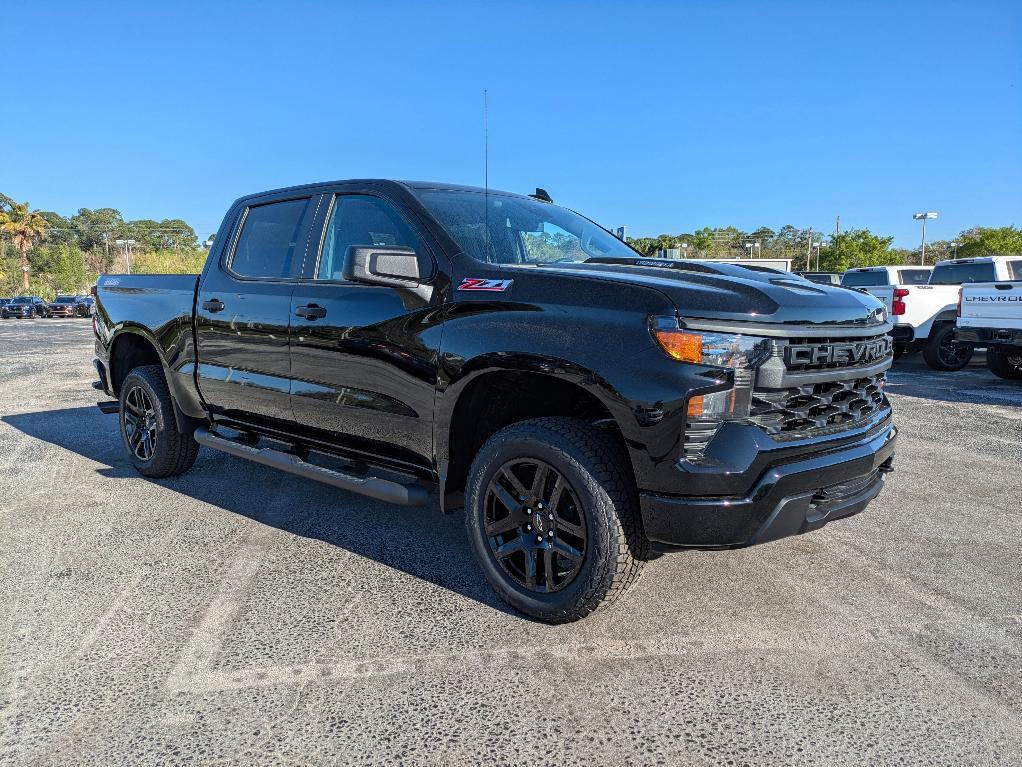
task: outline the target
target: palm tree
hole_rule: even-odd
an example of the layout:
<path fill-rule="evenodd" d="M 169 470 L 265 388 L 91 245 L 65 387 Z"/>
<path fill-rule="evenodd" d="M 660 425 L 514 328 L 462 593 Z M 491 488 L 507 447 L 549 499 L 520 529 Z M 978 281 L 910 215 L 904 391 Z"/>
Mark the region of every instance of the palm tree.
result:
<path fill-rule="evenodd" d="M 21 253 L 22 283 L 25 290 L 29 289 L 29 277 L 28 254 L 36 238 L 40 238 L 44 236 L 48 222 L 38 211 L 29 211 L 28 203 L 19 204 L 14 202 L 8 212 L 0 212 L 0 233 L 11 235 L 14 244 Z"/>

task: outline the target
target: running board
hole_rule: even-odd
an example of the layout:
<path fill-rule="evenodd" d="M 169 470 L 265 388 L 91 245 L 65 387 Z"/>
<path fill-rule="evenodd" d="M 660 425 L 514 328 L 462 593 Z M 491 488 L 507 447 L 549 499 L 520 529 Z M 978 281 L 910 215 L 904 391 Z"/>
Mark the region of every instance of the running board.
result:
<path fill-rule="evenodd" d="M 409 506 L 423 506 L 429 502 L 429 492 L 419 484 L 405 484 L 376 477 L 360 477 L 321 467 L 304 461 L 296 455 L 271 448 L 259 448 L 217 435 L 204 426 L 196 429 L 194 437 L 199 444 L 245 459 L 339 488 L 398 505 Z"/>
<path fill-rule="evenodd" d="M 115 414 L 120 412 L 120 403 L 116 400 L 107 401 L 97 402 L 98 409 L 104 414 Z"/>

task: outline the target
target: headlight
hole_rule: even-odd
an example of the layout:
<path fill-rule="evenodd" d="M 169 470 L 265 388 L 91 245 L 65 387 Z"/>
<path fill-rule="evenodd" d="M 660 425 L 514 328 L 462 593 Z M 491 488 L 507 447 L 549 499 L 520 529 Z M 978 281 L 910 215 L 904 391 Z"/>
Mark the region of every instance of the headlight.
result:
<path fill-rule="evenodd" d="M 770 353 L 770 342 L 767 338 L 737 334 L 727 334 L 681 329 L 674 318 L 656 318 L 651 323 L 652 332 L 658 343 L 669 356 L 678 361 L 733 370 L 734 385 L 726 390 L 689 397 L 687 405 L 687 413 L 690 428 L 698 424 L 705 428 L 716 428 L 726 421 L 748 418 L 755 366 Z"/>
<path fill-rule="evenodd" d="M 669 356 L 680 361 L 731 369 L 746 367 L 756 362 L 769 351 L 768 341 L 764 338 L 734 334 L 722 334 L 657 327 L 654 331 L 656 339 Z"/>

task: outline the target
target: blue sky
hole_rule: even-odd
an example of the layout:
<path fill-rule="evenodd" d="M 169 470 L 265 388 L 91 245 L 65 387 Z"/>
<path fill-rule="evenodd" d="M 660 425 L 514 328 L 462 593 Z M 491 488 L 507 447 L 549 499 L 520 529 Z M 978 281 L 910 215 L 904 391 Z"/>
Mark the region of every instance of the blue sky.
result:
<path fill-rule="evenodd" d="M 950 238 L 968 225 L 1022 225 L 1022 2 L 662 3 L 156 3 L 4 3 L 0 11 L 0 61 L 9 89 L 0 114 L 0 192 L 67 215 L 82 207 L 117 207 L 129 218 L 184 217 L 204 236 L 215 229 L 229 202 L 244 193 L 309 181 L 374 176 L 483 183 L 482 91 L 490 91 L 490 185 L 519 192 L 543 186 L 555 199 L 611 227 L 626 223 L 632 237 L 718 226 L 794 225 L 831 229 L 839 213 L 843 229 L 864 226 L 896 237 L 896 245 L 913 246 L 918 240 L 917 210 L 937 210 L 941 217 L 928 226 L 928 238 Z"/>

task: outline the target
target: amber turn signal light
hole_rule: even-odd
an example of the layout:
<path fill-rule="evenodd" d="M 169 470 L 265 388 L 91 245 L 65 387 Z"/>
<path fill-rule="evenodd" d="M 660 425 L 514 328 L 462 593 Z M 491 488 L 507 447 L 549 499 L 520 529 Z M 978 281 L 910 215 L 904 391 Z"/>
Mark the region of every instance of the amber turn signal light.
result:
<path fill-rule="evenodd" d="M 701 363 L 703 354 L 703 340 L 702 335 L 675 330 L 655 330 L 655 336 L 658 342 L 669 356 L 679 361 L 694 363 Z"/>

